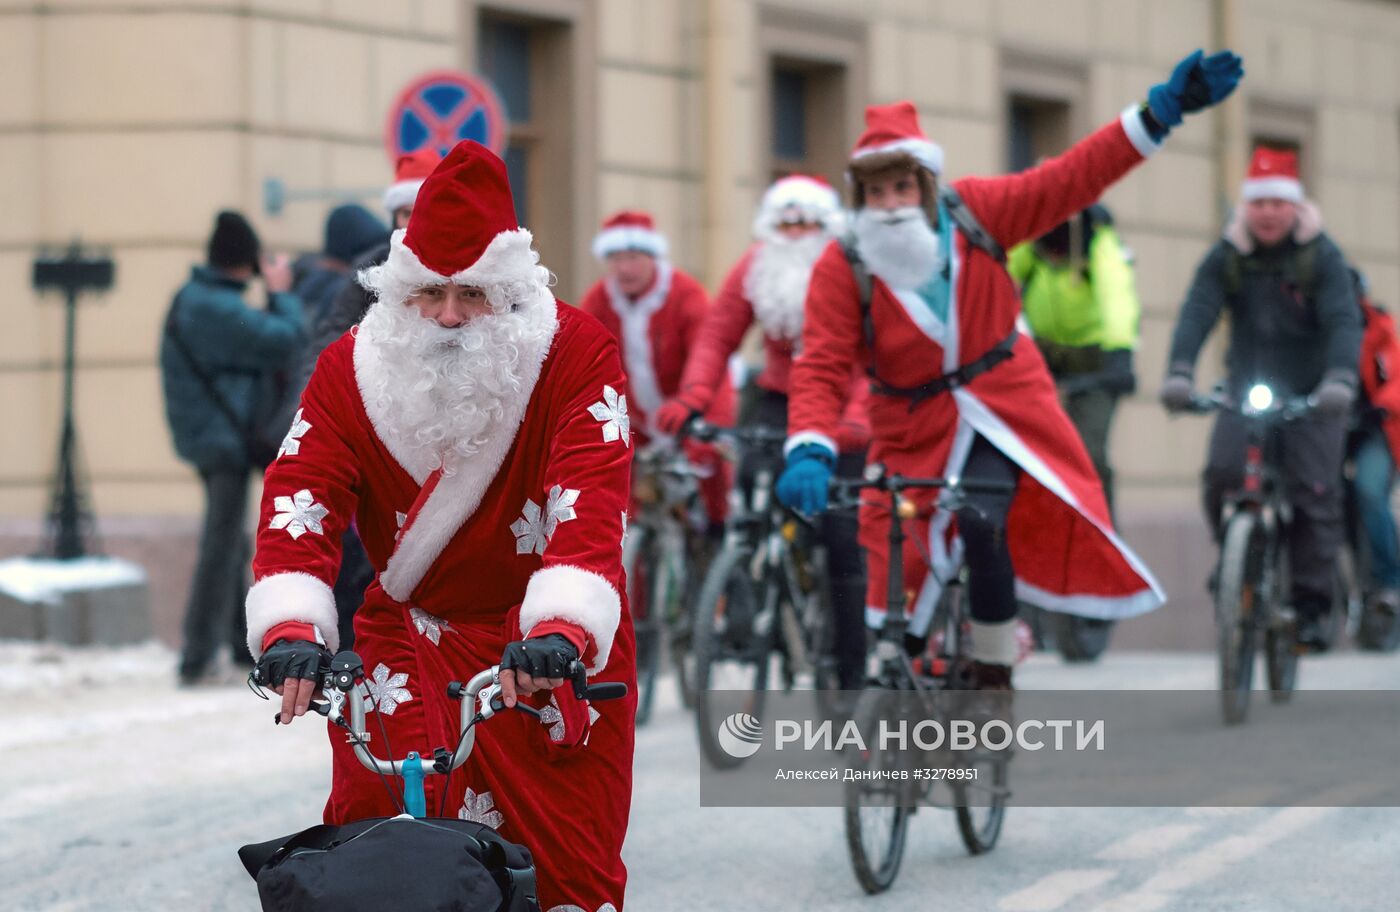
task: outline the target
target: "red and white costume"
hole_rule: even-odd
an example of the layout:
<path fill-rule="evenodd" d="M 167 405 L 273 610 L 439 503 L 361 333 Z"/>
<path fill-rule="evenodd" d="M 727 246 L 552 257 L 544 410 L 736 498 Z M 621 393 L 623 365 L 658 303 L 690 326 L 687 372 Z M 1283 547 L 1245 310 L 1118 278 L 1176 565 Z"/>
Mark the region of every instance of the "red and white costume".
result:
<path fill-rule="evenodd" d="M 1098 477 L 1077 433 L 1059 404 L 1055 385 L 1032 338 L 1022 333 L 1011 358 L 949 393 L 928 398 L 911 408 L 909 399 L 875 394 L 867 402 L 874 438 L 869 460 L 911 476 L 957 475 L 977 434 L 985 438 L 1020 467 L 1023 474 L 1008 517 L 1008 535 L 1018 598 L 1048 609 L 1099 618 L 1124 618 L 1155 609 L 1165 598 L 1149 570 L 1115 533 Z M 940 320 L 915 290 L 891 287 L 873 268 L 873 353 L 866 349 L 857 281 L 839 245 L 832 242 L 817 263 L 809 291 L 802 353 L 793 366 L 788 450 L 807 442 L 820 442 L 833 451 L 853 367 L 868 365 L 873 355 L 884 383 L 913 388 L 979 359 L 1016 329 L 1020 312 L 1018 293 L 1004 267 L 958 232 L 951 248 L 947 320 Z M 967 207 L 1003 248 L 1037 236 L 1094 201 L 1155 148 L 1133 108 L 1060 156 L 1021 174 L 954 181 Z M 955 569 L 959 545 L 950 532 L 951 515 L 940 509 L 911 536 L 904 556 L 907 586 L 917 593 L 913 609 L 915 630 L 928 621 L 946 575 Z M 937 175 L 943 154 L 918 128 L 913 107 L 905 103 L 872 109 L 852 160 L 878 152 L 903 151 Z M 868 502 L 861 512 L 861 542 L 869 553 L 868 621 L 877 625 L 884 616 L 888 509 Z M 929 574 L 914 535 L 924 538 L 937 572 Z"/>
<path fill-rule="evenodd" d="M 386 751 L 377 729 L 382 720 L 396 756 L 456 744 L 460 704 L 446 697 L 446 687 L 498 662 L 506 642 L 561 631 L 583 646 L 583 659 L 597 679 L 635 683 L 633 641 L 620 561 L 631 457 L 627 412 L 618 399 L 625 382 L 615 342 L 596 321 L 552 297 L 529 233 L 516 225 L 504 165 L 482 146 L 460 143 L 425 182 L 407 230 L 394 233 L 388 262 L 366 276 L 380 296 L 362 324 L 323 353 L 281 454 L 267 471 L 248 614 L 250 646 L 259 654 L 267 633 L 291 620 L 314 624 L 335 650 L 336 620 L 333 592 L 342 532 L 354 519 L 377 574 L 354 625 L 378 719 L 369 717 L 376 753 Z M 522 713 L 505 712 L 479 728 L 471 759 L 451 779 L 447 812 L 488 824 L 532 850 L 543 909 L 622 909 L 626 875 L 621 856 L 631 798 L 634 697 L 593 707 L 576 700 L 568 686 L 525 698 L 546 711 L 545 726 Z M 495 312 L 471 322 L 513 320 L 516 381 L 499 391 L 488 426 L 461 460 L 435 459 L 403 426 L 380 393 L 413 367 L 391 358 L 375 333 L 414 287 L 451 282 L 485 288 Z M 381 782 L 355 759 L 341 732 L 332 729 L 333 779 L 324 819 L 332 823 L 395 813 Z M 428 776 L 427 807 L 437 808 L 444 777 Z"/>
<path fill-rule="evenodd" d="M 597 281 L 579 303 L 580 309 L 598 319 L 618 341 L 628 377 L 628 405 L 637 441 L 642 446 L 658 436 L 652 418 L 663 403 L 679 391 L 688 353 L 694 349 L 710 300 L 702 284 L 667 260 L 668 245 L 648 214 L 626 210 L 607 219 L 592 248 L 600 261 L 616 251 L 635 250 L 649 254 L 656 260 L 656 277 L 651 287 L 635 300 L 625 295 L 609 277 Z M 701 483 L 701 493 L 712 522 L 725 518 L 731 470 L 713 446 L 687 440 L 685 449 L 692 463 L 712 471 Z M 725 427 L 733 425 L 735 409 L 733 388 L 726 373 L 719 381 L 703 417 L 712 424 Z"/>
<path fill-rule="evenodd" d="M 789 217 L 822 226 L 826 239 L 840 234 L 843 226 L 839 197 L 826 182 L 797 174 L 776 181 L 765 194 L 754 223 L 755 242 L 728 273 L 701 326 L 681 380 L 679 398 L 692 409 L 703 412 L 710 408 L 728 373 L 728 362 L 756 320 L 763 329 L 764 364 L 754 381 L 759 388 L 783 395 L 788 393 L 792 363 L 800 341 L 803 322 L 803 295 L 798 295 L 791 309 L 783 299 L 788 289 L 769 289 L 757 287 L 753 264 L 768 243 L 784 243 L 776 236 L 779 221 Z M 854 374 L 836 440 L 842 452 L 860 451 L 868 443 L 870 432 L 864 406 L 869 387 L 862 368 Z"/>

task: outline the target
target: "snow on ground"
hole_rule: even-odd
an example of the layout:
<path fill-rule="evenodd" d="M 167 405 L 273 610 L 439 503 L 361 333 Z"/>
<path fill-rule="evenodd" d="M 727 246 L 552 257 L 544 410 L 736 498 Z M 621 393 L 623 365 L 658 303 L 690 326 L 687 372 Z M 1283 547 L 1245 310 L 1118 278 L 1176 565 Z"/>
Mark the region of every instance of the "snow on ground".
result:
<path fill-rule="evenodd" d="M 146 571 L 140 565 L 114 557 L 94 556 L 69 560 L 59 560 L 46 558 L 18 557 L 0 560 L 0 591 L 21 602 L 59 604 L 64 593 L 143 584 L 147 581 Z"/>

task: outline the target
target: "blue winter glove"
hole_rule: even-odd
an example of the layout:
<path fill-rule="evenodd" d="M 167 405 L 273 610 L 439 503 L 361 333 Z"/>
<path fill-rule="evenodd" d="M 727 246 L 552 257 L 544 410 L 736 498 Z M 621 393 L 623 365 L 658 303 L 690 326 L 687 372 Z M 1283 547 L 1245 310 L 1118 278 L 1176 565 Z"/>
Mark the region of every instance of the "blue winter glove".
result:
<path fill-rule="evenodd" d="M 1167 82 L 1155 85 L 1148 92 L 1147 106 L 1152 116 L 1148 121 L 1149 130 L 1154 126 L 1161 128 L 1161 136 L 1153 136 L 1159 140 L 1171 129 L 1181 124 L 1184 114 L 1193 113 L 1218 103 L 1230 95 L 1244 76 L 1242 59 L 1231 51 L 1222 51 L 1207 57 L 1198 49 L 1178 63 Z"/>
<path fill-rule="evenodd" d="M 826 446 L 816 443 L 807 443 L 794 448 L 788 455 L 785 469 L 777 483 L 776 490 L 778 498 L 784 505 L 807 514 L 823 513 L 827 506 L 829 481 L 833 473 L 835 454 Z"/>

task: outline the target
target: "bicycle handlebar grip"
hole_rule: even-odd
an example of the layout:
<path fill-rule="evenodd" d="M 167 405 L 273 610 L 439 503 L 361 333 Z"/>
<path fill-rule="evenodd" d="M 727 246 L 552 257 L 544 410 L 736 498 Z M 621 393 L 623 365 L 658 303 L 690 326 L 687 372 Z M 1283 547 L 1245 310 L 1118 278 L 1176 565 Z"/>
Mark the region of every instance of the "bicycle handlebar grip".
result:
<path fill-rule="evenodd" d="M 575 697 L 582 700 L 599 701 L 618 699 L 626 696 L 628 692 L 627 684 L 620 682 L 603 682 L 590 685 L 587 679 L 587 669 L 580 660 L 575 660 L 570 667 L 568 677 Z"/>
<path fill-rule="evenodd" d="M 628 692 L 628 685 L 623 682 L 603 682 L 586 686 L 584 698 L 594 702 L 625 698 Z"/>

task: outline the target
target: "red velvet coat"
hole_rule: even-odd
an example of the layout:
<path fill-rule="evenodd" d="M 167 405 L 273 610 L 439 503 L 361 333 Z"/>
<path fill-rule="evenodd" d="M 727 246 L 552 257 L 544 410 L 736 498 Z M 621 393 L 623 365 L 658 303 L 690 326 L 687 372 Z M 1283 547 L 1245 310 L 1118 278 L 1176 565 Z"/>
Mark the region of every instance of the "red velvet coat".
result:
<path fill-rule="evenodd" d="M 874 437 L 870 459 L 902 473 L 926 477 L 957 473 L 976 434 L 984 436 L 1024 470 L 1007 522 L 1019 598 L 1050 609 L 1103 618 L 1127 617 L 1159 607 L 1164 596 L 1147 568 L 1115 533 L 1097 475 L 1077 433 L 1059 404 L 1054 383 L 1031 337 L 1022 333 L 1010 359 L 955 392 L 927 399 L 911 411 L 909 400 L 872 394 L 868 407 Z M 1017 327 L 1021 303 L 1006 269 L 958 233 L 953 249 L 950 319 L 943 326 L 915 293 L 895 291 L 876 276 L 872 304 L 876 361 L 884 381 L 902 387 L 916 386 L 979 358 Z M 1058 157 L 1022 174 L 954 182 L 969 208 L 1004 248 L 1037 236 L 1094 201 L 1154 148 L 1133 108 Z M 809 292 L 801 353 L 792 370 L 789 449 L 813 439 L 832 447 L 853 366 L 871 361 L 863 337 L 857 282 L 839 246 L 833 242 L 819 259 Z M 907 585 L 916 590 L 915 625 L 925 623 L 938 596 L 938 577 L 953 567 L 959 545 L 949 534 L 949 517 L 941 510 L 934 516 L 929 545 L 938 574 L 929 574 L 913 540 L 906 555 Z M 861 541 L 870 553 L 869 619 L 876 624 L 883 616 L 886 565 L 886 510 L 868 505 L 862 510 Z"/>
<path fill-rule="evenodd" d="M 685 400 L 701 410 L 708 408 L 727 373 L 729 359 L 739 347 L 755 319 L 754 307 L 744 291 L 748 271 L 761 242 L 750 247 L 730 272 L 706 315 L 690 353 L 680 385 L 681 394 Z M 841 451 L 857 451 L 864 448 L 870 436 L 866 407 L 869 386 L 863 370 L 858 368 L 853 377 L 837 438 Z M 787 396 L 795 348 L 794 341 L 764 332 L 763 341 L 765 359 L 763 369 L 754 381 L 761 388 Z"/>
<path fill-rule="evenodd" d="M 339 566 L 341 534 L 354 519 L 377 574 L 354 626 L 379 718 L 398 756 L 456 742 L 459 706 L 446 696 L 446 687 L 498 662 L 506 642 L 561 620 L 579 626 L 589 637 L 585 660 L 599 679 L 635 682 L 633 643 L 620 559 L 632 450 L 626 419 L 614 406 L 624 381 L 615 343 L 597 322 L 565 304 L 557 304 L 558 330 L 518 398 L 507 405 L 507 427 L 458 473 L 413 476 L 398 457 L 404 442 L 384 438 L 367 410 L 359 388 L 377 373 L 394 369 L 349 333 L 327 348 L 319 361 L 281 454 L 267 471 L 248 610 L 250 646 L 259 651 L 265 631 L 288 619 L 317 624 L 333 650 L 337 617 L 331 590 Z M 592 709 L 563 688 L 534 698 L 548 712 L 546 727 L 519 713 L 504 713 L 480 727 L 474 752 L 447 791 L 448 812 L 488 823 L 532 850 L 538 868 L 543 909 L 570 902 L 593 911 L 608 902 L 621 909 L 626 873 L 620 854 L 630 806 L 634 697 Z M 333 783 L 325 814 L 328 823 L 393 813 L 380 782 L 353 758 L 342 734 L 332 731 Z M 428 776 L 428 805 L 437 808 L 443 777 Z M 552 320 L 556 305 L 550 297 L 542 319 Z"/>
<path fill-rule="evenodd" d="M 1367 302 L 1362 305 L 1365 323 L 1359 367 L 1361 380 L 1366 397 L 1373 406 L 1384 409 L 1387 413 L 1382 425 L 1393 459 L 1400 460 L 1400 340 L 1393 316 Z"/>

